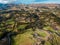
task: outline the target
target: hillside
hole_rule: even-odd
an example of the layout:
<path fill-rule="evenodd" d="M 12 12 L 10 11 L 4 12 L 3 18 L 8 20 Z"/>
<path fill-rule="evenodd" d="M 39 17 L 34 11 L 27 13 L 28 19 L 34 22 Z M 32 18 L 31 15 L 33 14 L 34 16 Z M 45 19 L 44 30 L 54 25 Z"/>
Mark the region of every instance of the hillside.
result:
<path fill-rule="evenodd" d="M 9 10 L 9 8 L 5 10 L 1 10 L 0 13 L 0 45 L 60 45 L 60 9 L 58 4 L 52 4 L 54 5 L 50 4 L 44 4 L 46 5 L 42 4 L 38 6 L 37 4 L 37 8 L 36 6 L 35 8 L 36 4 L 34 5 L 33 3 L 33 6 L 28 5 L 24 5 L 20 6 L 22 5 L 18 5 L 12 6 Z M 48 8 L 50 7 L 55 7 L 53 8 Z"/>

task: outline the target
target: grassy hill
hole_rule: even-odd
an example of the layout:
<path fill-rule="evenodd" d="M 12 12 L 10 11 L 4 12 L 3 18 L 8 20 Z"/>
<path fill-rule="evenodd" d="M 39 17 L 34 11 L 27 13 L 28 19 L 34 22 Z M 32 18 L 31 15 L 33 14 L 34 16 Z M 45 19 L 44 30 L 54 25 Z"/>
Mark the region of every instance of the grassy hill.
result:
<path fill-rule="evenodd" d="M 22 9 L 16 10 L 4 10 L 0 11 L 0 45 L 4 45 L 3 43 L 5 43 L 5 45 L 55 45 L 60 45 L 60 12 L 59 14 L 60 10 L 56 8 L 52 9 L 46 8 L 42 7 L 44 8 L 33 8 L 35 9 L 27 7 Z"/>

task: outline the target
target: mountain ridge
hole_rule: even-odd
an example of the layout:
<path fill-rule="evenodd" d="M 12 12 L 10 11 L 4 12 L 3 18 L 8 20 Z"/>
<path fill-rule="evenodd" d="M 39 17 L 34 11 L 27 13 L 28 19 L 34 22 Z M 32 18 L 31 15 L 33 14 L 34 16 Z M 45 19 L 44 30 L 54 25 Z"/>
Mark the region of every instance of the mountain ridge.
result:
<path fill-rule="evenodd" d="M 23 7 L 28 5 L 24 4 L 4 4 L 0 3 L 0 10 L 4 10 L 11 9 L 13 7 Z M 42 6 L 49 7 L 59 7 L 60 5 L 60 4 L 28 4 L 29 7 L 34 7 L 32 8 L 40 7 L 44 7 Z"/>

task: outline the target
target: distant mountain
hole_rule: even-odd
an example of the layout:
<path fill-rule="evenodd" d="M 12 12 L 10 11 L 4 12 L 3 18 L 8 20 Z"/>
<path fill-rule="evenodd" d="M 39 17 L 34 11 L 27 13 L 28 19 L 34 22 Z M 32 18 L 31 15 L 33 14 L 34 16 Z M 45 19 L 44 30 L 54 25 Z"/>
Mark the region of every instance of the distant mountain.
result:
<path fill-rule="evenodd" d="M 12 10 L 24 8 L 24 7 L 28 5 L 22 4 L 4 4 L 0 3 L 0 10 L 5 10 L 12 9 Z M 60 4 L 30 4 L 27 6 L 35 8 L 40 7 L 38 8 L 43 7 L 47 7 L 51 8 L 60 7 Z"/>
<path fill-rule="evenodd" d="M 58 7 L 60 4 L 31 4 L 28 6 L 35 7 L 45 7 L 43 6 L 48 7 L 51 8 L 49 7 L 53 8 Z"/>
<path fill-rule="evenodd" d="M 0 3 L 0 10 L 5 10 L 9 9 L 15 5 L 16 4 L 4 4 Z"/>

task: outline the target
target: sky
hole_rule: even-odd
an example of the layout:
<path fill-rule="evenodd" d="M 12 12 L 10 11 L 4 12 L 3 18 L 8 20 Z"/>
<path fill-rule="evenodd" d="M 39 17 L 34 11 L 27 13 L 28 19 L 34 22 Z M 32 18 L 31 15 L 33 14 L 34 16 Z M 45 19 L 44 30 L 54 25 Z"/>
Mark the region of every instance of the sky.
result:
<path fill-rule="evenodd" d="M 60 4 L 60 0 L 0 0 L 0 3 L 8 4 L 9 3 L 13 3 L 20 4 L 18 3 L 23 4 L 27 4 L 38 3 L 55 3 Z"/>

